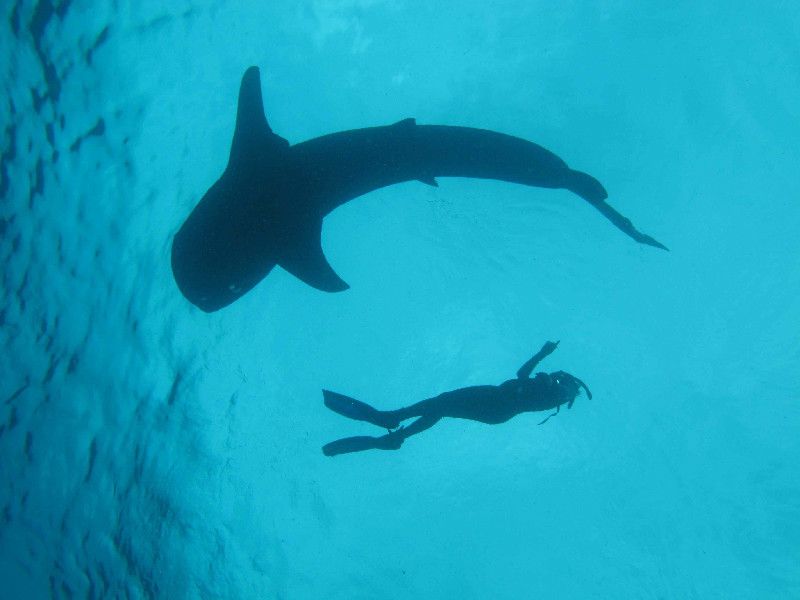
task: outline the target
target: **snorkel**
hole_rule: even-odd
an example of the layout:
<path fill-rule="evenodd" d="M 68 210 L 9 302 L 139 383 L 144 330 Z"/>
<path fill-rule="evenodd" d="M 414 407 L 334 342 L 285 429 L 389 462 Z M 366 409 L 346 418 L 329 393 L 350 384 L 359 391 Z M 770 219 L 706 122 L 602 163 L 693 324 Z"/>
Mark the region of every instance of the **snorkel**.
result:
<path fill-rule="evenodd" d="M 570 374 L 563 371 L 558 371 L 550 374 L 551 379 L 555 381 L 556 385 L 561 389 L 568 387 L 572 388 L 569 393 L 570 397 L 567 401 L 559 403 L 556 407 L 555 412 L 550 414 L 542 421 L 538 425 L 544 424 L 552 417 L 558 414 L 560 410 L 560 406 L 566 402 L 567 408 L 571 409 L 578 394 L 582 387 L 586 392 L 587 397 L 591 400 L 592 396 L 591 392 L 584 382 L 578 378 Z"/>
<path fill-rule="evenodd" d="M 576 396 L 582 387 L 586 392 L 588 399 L 592 400 L 592 395 L 588 387 L 582 380 L 570 374 L 563 371 L 559 371 L 551 374 L 551 377 L 555 379 L 556 383 L 559 385 L 565 384 L 574 386 L 577 390 L 574 396 L 568 401 L 568 409 L 572 408 Z"/>

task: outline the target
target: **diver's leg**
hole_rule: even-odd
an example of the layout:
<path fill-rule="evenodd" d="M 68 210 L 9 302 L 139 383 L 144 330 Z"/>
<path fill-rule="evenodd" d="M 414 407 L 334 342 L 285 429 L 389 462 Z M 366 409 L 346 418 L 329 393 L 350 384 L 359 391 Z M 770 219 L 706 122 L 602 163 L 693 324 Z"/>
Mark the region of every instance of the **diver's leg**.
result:
<path fill-rule="evenodd" d="M 322 451 L 327 456 L 334 456 L 339 454 L 355 452 L 371 449 L 396 450 L 401 447 L 406 438 L 419 433 L 433 426 L 439 421 L 441 417 L 424 416 L 411 423 L 408 427 L 402 427 L 385 435 L 377 437 L 367 436 L 354 436 L 333 441 L 323 446 Z"/>
<path fill-rule="evenodd" d="M 447 393 L 420 401 L 408 406 L 393 410 L 381 411 L 390 419 L 392 419 L 399 423 L 401 421 L 416 417 L 423 417 L 436 415 L 436 421 L 443 416 L 447 416 L 446 414 L 442 414 L 443 400 Z"/>
<path fill-rule="evenodd" d="M 497 416 L 498 411 L 507 412 L 508 403 L 502 401 L 504 392 L 500 386 L 482 385 L 467 387 L 445 392 L 435 397 L 424 400 L 403 408 L 391 411 L 383 411 L 388 415 L 399 421 L 415 417 L 430 417 L 436 419 L 447 417 L 469 419 L 489 423 L 496 423 L 503 422 L 510 417 L 504 414 Z"/>
<path fill-rule="evenodd" d="M 416 417 L 429 417 L 435 420 L 445 416 L 470 419 L 490 423 L 503 422 L 509 417 L 499 418 L 493 414 L 505 404 L 497 402 L 497 395 L 503 391 L 497 386 L 483 385 L 463 388 L 443 393 L 437 396 L 423 400 L 409 406 L 394 410 L 379 410 L 361 401 L 323 389 L 324 403 L 328 408 L 351 419 L 365 421 L 389 429 L 396 429 L 402 421 Z"/>
<path fill-rule="evenodd" d="M 442 417 L 437 416 L 427 415 L 421 417 L 414 421 L 409 426 L 402 427 L 395 432 L 401 435 L 404 440 L 413 435 L 420 433 L 436 424 Z"/>
<path fill-rule="evenodd" d="M 327 390 L 323 390 L 324 403 L 326 407 L 341 415 L 351 419 L 363 421 L 388 429 L 394 429 L 399 425 L 399 421 L 390 413 L 393 411 L 381 411 L 365 403 L 350 397 Z"/>
<path fill-rule="evenodd" d="M 365 403 L 331 391 L 323 390 L 324 402 L 329 409 L 351 419 L 365 421 L 387 429 L 396 429 L 402 421 L 412 418 L 430 415 L 436 415 L 435 420 L 447 415 L 439 414 L 445 394 L 418 402 L 409 406 L 394 410 L 379 410 Z"/>

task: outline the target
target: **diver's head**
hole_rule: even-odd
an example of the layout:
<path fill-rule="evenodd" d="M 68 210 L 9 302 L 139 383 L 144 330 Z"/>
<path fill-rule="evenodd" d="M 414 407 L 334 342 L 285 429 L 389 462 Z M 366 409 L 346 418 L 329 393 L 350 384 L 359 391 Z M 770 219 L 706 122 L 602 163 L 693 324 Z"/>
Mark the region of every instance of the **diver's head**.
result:
<path fill-rule="evenodd" d="M 549 374 L 550 380 L 558 405 L 566 403 L 568 408 L 571 408 L 575 399 L 579 393 L 581 387 L 585 389 L 589 399 L 592 399 L 592 394 L 586 385 L 579 379 L 570 374 L 563 371 L 558 371 Z"/>

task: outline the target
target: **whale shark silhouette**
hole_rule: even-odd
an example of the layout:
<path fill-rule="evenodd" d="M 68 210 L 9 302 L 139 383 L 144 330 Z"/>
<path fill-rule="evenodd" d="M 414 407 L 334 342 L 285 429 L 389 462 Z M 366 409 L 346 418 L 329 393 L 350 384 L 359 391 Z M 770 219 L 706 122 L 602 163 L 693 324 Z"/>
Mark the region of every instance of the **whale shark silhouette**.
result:
<path fill-rule="evenodd" d="M 258 67 L 251 67 L 244 73 L 240 87 L 236 124 L 228 163 L 221 177 L 209 189 L 174 236 L 172 248 L 172 270 L 179 289 L 190 302 L 209 313 L 229 305 L 249 291 L 277 265 L 317 289 L 328 292 L 340 292 L 350 287 L 336 274 L 326 260 L 321 247 L 322 218 L 343 203 L 380 188 L 413 179 L 437 187 L 436 177 L 466 177 L 492 179 L 540 187 L 569 189 L 590 203 L 618 228 L 639 243 L 666 249 L 660 242 L 636 230 L 630 221 L 604 202 L 608 195 L 602 185 L 590 175 L 570 169 L 558 156 L 532 142 L 493 131 L 462 127 L 416 124 L 415 119 L 406 119 L 392 125 L 337 132 L 290 146 L 288 141 L 272 132 L 264 112 Z"/>

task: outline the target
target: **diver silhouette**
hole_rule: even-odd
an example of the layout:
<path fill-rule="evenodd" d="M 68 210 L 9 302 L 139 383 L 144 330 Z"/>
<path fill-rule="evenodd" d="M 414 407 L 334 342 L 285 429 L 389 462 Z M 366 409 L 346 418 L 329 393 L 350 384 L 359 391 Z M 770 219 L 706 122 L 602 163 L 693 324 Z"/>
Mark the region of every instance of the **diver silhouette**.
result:
<path fill-rule="evenodd" d="M 400 448 L 405 439 L 431 427 L 444 417 L 468 419 L 490 424 L 502 423 L 521 413 L 557 409 L 538 424 L 542 424 L 559 412 L 561 404 L 571 408 L 580 388 L 584 388 L 589 399 L 593 397 L 587 386 L 579 379 L 563 371 L 549 373 L 539 372 L 533 378 L 529 377 L 537 364 L 556 349 L 559 342 L 548 341 L 538 352 L 521 366 L 516 377 L 497 386 L 491 385 L 472 386 L 453 390 L 396 410 L 379 410 L 365 403 L 331 391 L 323 390 L 324 404 L 331 410 L 351 419 L 363 421 L 388 429 L 389 433 L 379 437 L 365 436 L 348 437 L 328 443 L 322 449 L 324 454 L 329 456 L 372 449 L 395 450 Z M 408 426 L 400 426 L 400 422 L 415 417 L 419 417 Z"/>

